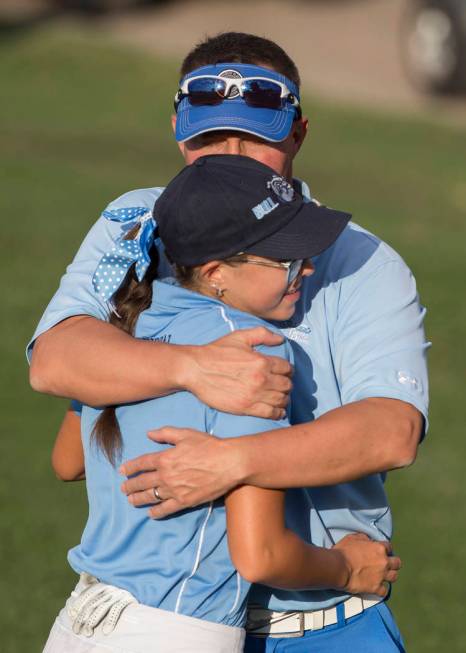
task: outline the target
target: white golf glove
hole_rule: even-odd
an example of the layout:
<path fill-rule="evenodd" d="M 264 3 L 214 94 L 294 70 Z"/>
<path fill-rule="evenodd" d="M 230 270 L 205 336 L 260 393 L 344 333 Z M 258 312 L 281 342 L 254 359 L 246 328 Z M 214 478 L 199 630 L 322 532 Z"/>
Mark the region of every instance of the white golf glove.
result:
<path fill-rule="evenodd" d="M 124 609 L 132 603 L 138 602 L 128 591 L 101 583 L 89 575 L 88 579 L 90 586 L 77 596 L 76 600 L 67 604 L 67 611 L 72 623 L 73 632 L 88 637 L 92 636 L 96 627 L 102 624 L 102 631 L 106 636 L 113 631 Z"/>

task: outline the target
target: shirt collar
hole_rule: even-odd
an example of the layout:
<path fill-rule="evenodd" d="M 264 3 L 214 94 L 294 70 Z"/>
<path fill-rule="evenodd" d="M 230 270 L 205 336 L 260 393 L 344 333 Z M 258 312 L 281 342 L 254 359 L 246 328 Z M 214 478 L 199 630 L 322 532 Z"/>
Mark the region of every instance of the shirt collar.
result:
<path fill-rule="evenodd" d="M 309 201 L 313 199 L 310 192 L 310 189 L 307 183 L 303 181 L 298 178 L 293 178 L 293 186 L 296 191 L 304 198 Z"/>
<path fill-rule="evenodd" d="M 157 279 L 153 284 L 153 297 L 151 305 L 148 310 L 153 310 L 156 312 L 173 313 L 175 314 L 184 309 L 205 307 L 215 305 L 224 306 L 224 303 L 213 297 L 207 296 L 185 288 L 179 285 L 175 278 L 170 277 L 162 279 Z"/>

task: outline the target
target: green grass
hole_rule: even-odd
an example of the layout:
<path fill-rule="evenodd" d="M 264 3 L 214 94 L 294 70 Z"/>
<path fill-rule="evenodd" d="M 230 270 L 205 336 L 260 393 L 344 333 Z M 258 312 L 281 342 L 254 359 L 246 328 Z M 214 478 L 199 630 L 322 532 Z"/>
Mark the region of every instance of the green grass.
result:
<path fill-rule="evenodd" d="M 28 387 L 23 349 L 64 268 L 102 208 L 114 197 L 132 188 L 165 184 L 182 164 L 169 127 L 170 103 L 178 79 L 175 65 L 108 43 L 98 43 L 73 33 L 52 31 L 4 41 L 0 48 L 0 74 L 4 99 L 0 105 L 0 158 L 5 183 L 0 199 L 4 288 L 1 316 L 2 389 L 1 456 L 4 466 L 0 479 L 2 514 L 0 539 L 5 623 L 1 638 L 4 653 L 38 651 L 74 580 L 65 558 L 66 550 L 77 542 L 86 516 L 84 485 L 57 483 L 49 468 L 49 452 L 65 405 L 62 401 L 33 394 Z M 465 357 L 462 329 L 466 321 L 464 298 L 466 221 L 465 131 L 416 120 L 335 108 L 309 98 L 310 136 L 298 159 L 296 172 L 310 183 L 315 194 L 327 204 L 352 211 L 357 222 L 379 234 L 399 250 L 416 273 L 423 302 L 429 307 L 427 331 L 434 344 L 431 354 L 432 405 L 429 435 L 413 468 L 390 475 L 388 486 L 396 518 L 396 547 L 405 563 L 391 603 L 412 653 L 465 650 L 466 642 L 462 624 L 466 593 L 463 580 L 466 528 L 462 507 L 466 500 L 463 466 L 466 452 L 463 409 Z"/>

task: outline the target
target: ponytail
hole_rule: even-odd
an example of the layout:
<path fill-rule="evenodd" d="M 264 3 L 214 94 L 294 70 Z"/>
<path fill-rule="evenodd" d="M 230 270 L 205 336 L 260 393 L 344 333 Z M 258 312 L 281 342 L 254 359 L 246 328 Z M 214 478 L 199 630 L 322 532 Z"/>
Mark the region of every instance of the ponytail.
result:
<path fill-rule="evenodd" d="M 138 281 L 135 271 L 136 262 L 130 267 L 122 284 L 113 297 L 113 304 L 114 308 L 109 318 L 109 323 L 133 336 L 137 320 L 141 312 L 150 306 L 152 299 L 152 281 L 157 278 L 159 258 L 156 246 L 154 244 L 149 252 L 151 261 L 142 281 Z M 96 421 L 91 434 L 91 439 L 105 454 L 109 462 L 114 466 L 121 456 L 123 443 L 120 429 L 116 414 L 116 406 L 106 406 Z M 137 228 L 127 233 L 127 239 L 132 239 L 137 232 Z"/>

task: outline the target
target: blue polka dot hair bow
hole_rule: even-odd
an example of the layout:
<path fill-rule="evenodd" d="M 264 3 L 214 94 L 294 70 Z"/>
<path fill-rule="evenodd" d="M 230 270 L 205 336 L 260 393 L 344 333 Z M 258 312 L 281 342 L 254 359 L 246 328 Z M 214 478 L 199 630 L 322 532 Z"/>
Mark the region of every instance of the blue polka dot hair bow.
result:
<path fill-rule="evenodd" d="M 149 252 L 154 242 L 158 241 L 156 224 L 153 218 L 152 211 L 146 207 L 131 207 L 112 210 L 105 210 L 102 215 L 109 220 L 125 223 L 124 228 L 126 232 L 139 224 L 140 228 L 134 239 L 125 240 L 124 235 L 117 240 L 111 251 L 105 254 L 100 261 L 92 280 L 94 289 L 105 301 L 109 301 L 113 295 L 118 289 L 132 264 L 136 263 L 135 270 L 137 278 L 140 282 L 145 274 L 150 263 Z"/>

